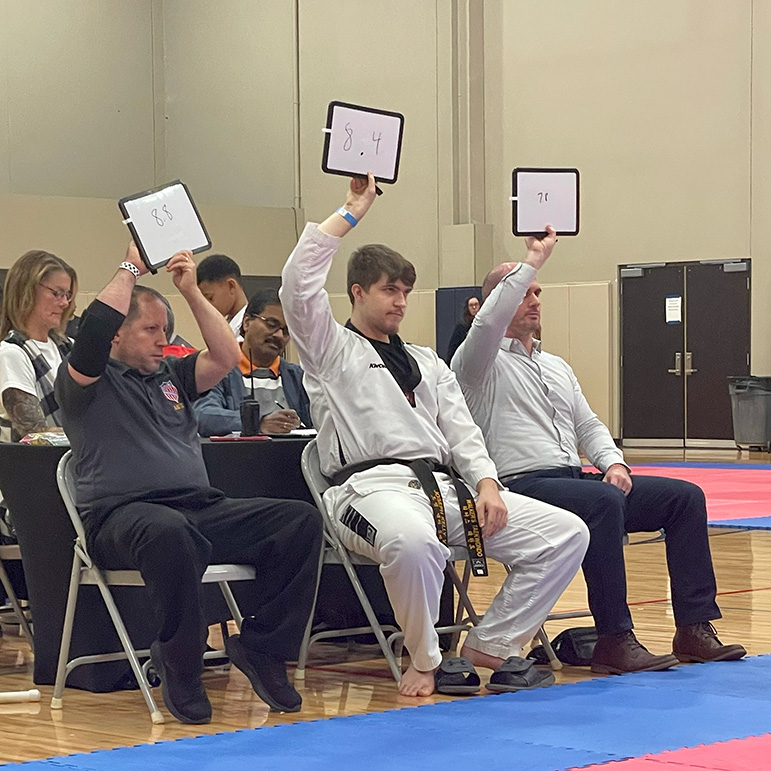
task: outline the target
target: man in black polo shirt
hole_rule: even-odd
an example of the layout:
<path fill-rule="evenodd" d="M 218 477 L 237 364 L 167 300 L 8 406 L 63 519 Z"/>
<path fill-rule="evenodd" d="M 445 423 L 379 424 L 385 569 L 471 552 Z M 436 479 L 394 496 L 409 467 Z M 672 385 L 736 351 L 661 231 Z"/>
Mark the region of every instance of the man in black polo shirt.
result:
<path fill-rule="evenodd" d="M 314 507 L 298 501 L 258 499 L 231 500 L 210 486 L 201 453 L 192 402 L 226 375 L 240 359 L 239 347 L 226 321 L 206 300 L 197 285 L 191 252 L 178 252 L 167 265 L 176 287 L 189 305 L 208 348 L 184 358 L 163 358 L 167 311 L 156 290 L 134 284 L 146 270 L 133 242 L 114 277 L 88 309 L 70 358 L 60 366 L 55 391 L 75 457 L 78 505 L 83 513 L 91 554 L 102 569 L 139 569 L 158 620 L 158 638 L 151 646 L 152 661 L 162 680 L 164 701 L 170 712 L 182 722 L 203 723 L 211 720 L 211 707 L 200 679 L 207 629 L 201 606 L 201 577 L 209 562 L 251 564 L 257 569 L 256 614 L 245 619 L 240 633 L 225 640 L 230 660 L 248 676 L 257 694 L 276 711 L 297 711 L 302 699 L 287 680 L 285 661 L 296 657 L 312 604 L 321 544 L 321 521 Z"/>

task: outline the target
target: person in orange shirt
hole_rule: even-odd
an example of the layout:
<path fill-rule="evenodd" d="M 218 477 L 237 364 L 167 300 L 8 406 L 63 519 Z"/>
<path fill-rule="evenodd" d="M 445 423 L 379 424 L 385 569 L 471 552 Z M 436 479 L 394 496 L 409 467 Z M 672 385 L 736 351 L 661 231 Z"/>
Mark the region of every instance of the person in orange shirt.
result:
<path fill-rule="evenodd" d="M 245 311 L 242 326 L 243 341 L 241 345 L 242 357 L 239 365 L 235 368 L 209 392 L 195 402 L 194 407 L 201 437 L 223 435 L 241 430 L 240 404 L 245 398 L 254 398 L 260 405 L 260 432 L 268 434 L 285 433 L 302 426 L 311 427 L 309 399 L 302 384 L 303 370 L 298 365 L 287 362 L 282 356 L 290 339 L 278 294 L 275 290 L 261 290 L 251 298 Z"/>

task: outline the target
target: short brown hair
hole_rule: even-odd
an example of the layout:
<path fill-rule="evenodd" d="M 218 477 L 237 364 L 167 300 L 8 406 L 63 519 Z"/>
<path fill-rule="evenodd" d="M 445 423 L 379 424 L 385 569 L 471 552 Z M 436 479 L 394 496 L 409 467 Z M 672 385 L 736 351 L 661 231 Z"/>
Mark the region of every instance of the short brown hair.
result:
<path fill-rule="evenodd" d="M 174 332 L 175 318 L 168 299 L 156 289 L 145 285 L 136 285 L 132 291 L 129 308 L 124 320 L 124 324 L 130 324 L 139 317 L 141 310 L 139 303 L 141 298 L 145 303 L 156 299 L 165 307 L 167 314 L 167 338 L 170 340 Z"/>
<path fill-rule="evenodd" d="M 27 334 L 26 326 L 28 318 L 35 306 L 37 295 L 37 287 L 52 274 L 58 272 L 65 272 L 72 280 L 72 292 L 76 291 L 77 277 L 74 270 L 57 256 L 43 250 L 31 250 L 22 255 L 9 270 L 5 280 L 0 318 L 0 339 L 4 339 L 10 331 L 15 330 Z M 74 297 L 63 311 L 62 318 L 69 317 L 74 301 Z M 54 329 L 49 332 L 55 339 L 62 336 Z"/>
<path fill-rule="evenodd" d="M 352 305 L 354 300 L 352 290 L 353 284 L 359 284 L 363 289 L 367 290 L 374 284 L 378 282 L 384 273 L 390 281 L 400 280 L 406 285 L 412 288 L 416 279 L 415 267 L 399 253 L 382 244 L 369 244 L 361 247 L 354 252 L 349 259 L 347 271 L 347 292 Z"/>

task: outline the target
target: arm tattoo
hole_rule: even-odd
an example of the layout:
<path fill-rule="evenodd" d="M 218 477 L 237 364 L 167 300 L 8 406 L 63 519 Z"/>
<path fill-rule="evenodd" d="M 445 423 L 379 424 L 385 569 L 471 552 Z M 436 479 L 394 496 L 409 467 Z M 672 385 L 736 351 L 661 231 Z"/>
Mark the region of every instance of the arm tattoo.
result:
<path fill-rule="evenodd" d="M 46 430 L 46 419 L 37 397 L 18 389 L 10 388 L 3 392 L 2 396 L 3 404 L 12 424 L 13 429 L 21 438 L 29 433 Z"/>

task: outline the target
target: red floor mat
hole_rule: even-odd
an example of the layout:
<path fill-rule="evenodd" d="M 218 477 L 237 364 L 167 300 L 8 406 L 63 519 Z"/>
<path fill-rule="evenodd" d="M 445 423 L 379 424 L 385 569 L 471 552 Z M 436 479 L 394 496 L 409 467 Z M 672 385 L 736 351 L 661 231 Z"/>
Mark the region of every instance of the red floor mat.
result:
<path fill-rule="evenodd" d="M 771 734 L 673 751 L 669 751 L 655 755 L 649 755 L 624 761 L 607 763 L 582 767 L 582 771 L 760 771 L 771 767 Z"/>
<path fill-rule="evenodd" d="M 700 486 L 704 491 L 707 499 L 708 517 L 710 521 L 721 521 L 771 516 L 771 470 L 763 469 L 755 470 L 739 468 L 735 469 L 687 467 L 657 467 L 636 465 L 631 467 L 634 474 L 677 478 L 692 482 Z"/>

